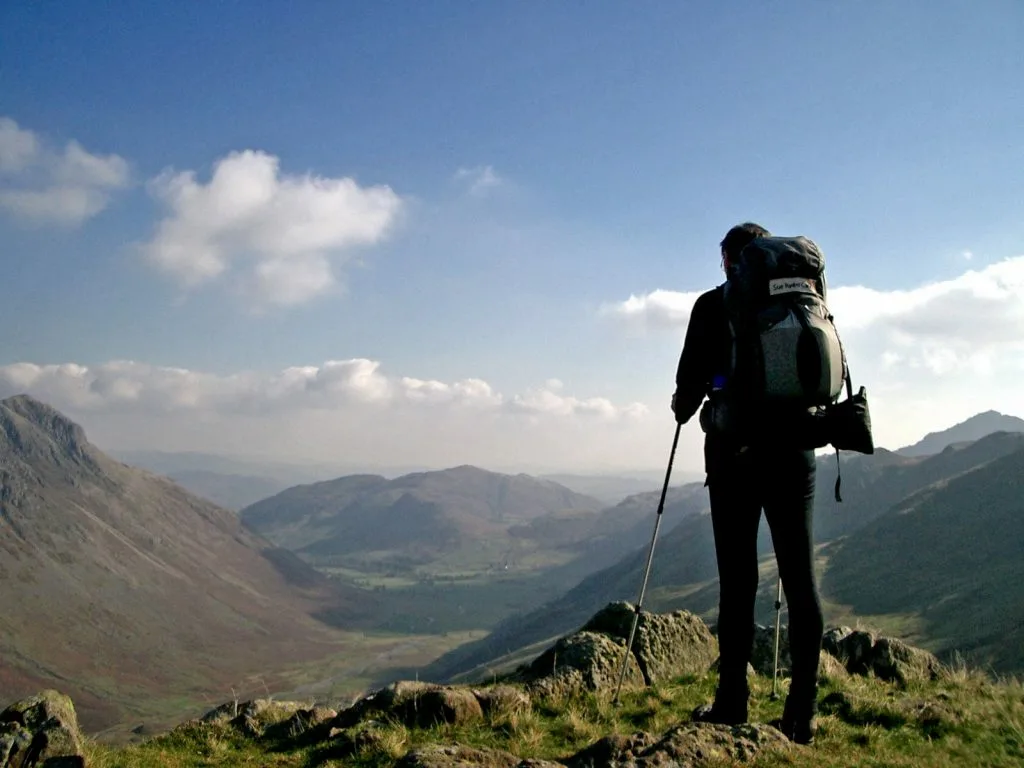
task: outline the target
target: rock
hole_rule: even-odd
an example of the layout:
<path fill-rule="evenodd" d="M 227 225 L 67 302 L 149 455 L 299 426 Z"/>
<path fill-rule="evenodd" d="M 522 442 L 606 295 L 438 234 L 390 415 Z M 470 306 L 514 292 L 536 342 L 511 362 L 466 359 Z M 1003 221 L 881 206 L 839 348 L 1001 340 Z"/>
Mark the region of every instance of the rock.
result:
<path fill-rule="evenodd" d="M 338 714 L 331 724 L 335 728 L 346 729 L 365 719 L 388 715 L 409 727 L 428 728 L 438 723 L 463 724 L 483 718 L 483 708 L 471 689 L 408 681 L 398 681 L 363 698 Z"/>
<path fill-rule="evenodd" d="M 755 625 L 754 637 L 751 652 L 750 662 L 755 672 L 763 676 L 772 677 L 774 673 L 775 655 L 775 630 L 774 626 Z M 791 674 L 792 662 L 789 649 L 788 632 L 788 625 L 783 625 L 779 637 L 779 664 L 778 671 L 780 676 Z"/>
<path fill-rule="evenodd" d="M 818 678 L 819 682 L 839 681 L 849 678 L 849 673 L 843 664 L 833 655 L 823 650 L 819 656 Z"/>
<path fill-rule="evenodd" d="M 283 722 L 309 705 L 292 701 L 275 701 L 271 699 L 255 699 L 240 703 L 228 702 L 206 713 L 201 720 L 205 724 L 228 725 L 237 729 L 246 735 L 255 738 L 262 737 L 267 729 Z"/>
<path fill-rule="evenodd" d="M 647 685 L 685 675 L 703 675 L 717 656 L 717 641 L 704 621 L 688 611 L 678 610 L 670 613 L 657 614 L 641 611 L 637 626 L 632 649 Z M 628 602 L 618 601 L 610 604 L 596 614 L 581 628 L 580 632 L 598 632 L 623 641 L 623 646 L 628 640 L 635 613 L 634 606 Z"/>
<path fill-rule="evenodd" d="M 913 647 L 897 639 L 883 637 L 878 639 L 872 648 L 871 659 L 871 669 L 878 678 L 903 685 L 913 681 L 927 681 L 937 679 L 941 673 L 941 664 L 933 654 L 925 650 Z"/>
<path fill-rule="evenodd" d="M 73 704 L 69 697 L 54 690 L 45 690 L 36 695 L 16 702 L 0 713 L 0 768 L 33 768 L 37 766 L 49 768 L 82 768 L 86 765 L 82 741 Z"/>
<path fill-rule="evenodd" d="M 625 642 L 618 643 L 606 634 L 584 631 L 559 639 L 554 646 L 543 653 L 519 675 L 527 684 L 530 695 L 564 695 L 582 690 L 610 690 L 617 686 L 625 654 Z M 626 663 L 626 674 L 623 685 L 644 686 L 644 678 L 634 656 L 630 655 Z"/>
<path fill-rule="evenodd" d="M 746 724 L 735 726 L 701 723 L 686 723 L 669 730 L 663 737 L 637 752 L 614 751 L 614 747 L 602 747 L 608 762 L 601 761 L 598 743 L 571 758 L 566 764 L 572 768 L 588 768 L 592 766 L 606 766 L 610 768 L 674 768 L 678 766 L 702 766 L 712 762 L 716 765 L 752 761 L 759 752 L 769 749 L 789 750 L 794 746 L 779 730 L 765 724 Z M 597 758 L 588 762 L 577 761 L 589 753 Z"/>
<path fill-rule="evenodd" d="M 833 654 L 843 663 L 850 674 L 865 675 L 872 666 L 872 652 L 876 639 L 873 633 L 860 630 L 852 630 L 837 640 Z"/>
<path fill-rule="evenodd" d="M 404 756 L 396 763 L 395 768 L 517 768 L 522 762 L 518 757 L 500 750 L 484 748 L 480 749 L 454 744 L 456 745 L 432 745 L 411 751 Z"/>
<path fill-rule="evenodd" d="M 496 686 L 480 689 L 473 689 L 473 693 L 480 705 L 485 717 L 492 720 L 499 717 L 528 712 L 532 707 L 531 699 L 525 692 L 518 688 L 508 685 L 496 685 Z"/>
<path fill-rule="evenodd" d="M 372 752 L 381 751 L 384 742 L 383 737 L 383 723 L 376 720 L 367 720 L 345 730 L 335 728 L 331 728 L 329 732 L 330 743 L 327 748 L 327 753 L 331 757 L 344 758 L 364 752 Z"/>
<path fill-rule="evenodd" d="M 822 650 L 842 661 L 848 673 L 863 675 L 872 673 L 878 678 L 905 686 L 910 681 L 925 681 L 937 679 L 942 673 L 942 665 L 932 653 L 912 646 L 895 638 L 877 637 L 871 632 L 856 630 L 845 627 L 836 627 L 827 631 L 823 637 Z"/>
<path fill-rule="evenodd" d="M 330 727 L 330 722 L 338 715 L 335 710 L 323 706 L 317 705 L 311 708 L 297 710 L 291 717 L 280 722 L 267 726 L 263 734 L 264 738 L 276 740 L 316 740 L 315 735 L 326 735 Z"/>
<path fill-rule="evenodd" d="M 564 764 L 545 760 L 530 758 L 532 759 L 525 759 L 517 763 L 516 768 L 565 768 Z"/>
<path fill-rule="evenodd" d="M 623 764 L 627 764 L 641 754 L 658 740 L 652 735 L 645 732 L 636 732 L 630 735 L 616 734 L 606 737 L 577 753 L 566 762 L 567 768 L 593 768 L 597 766 L 611 766 Z"/>

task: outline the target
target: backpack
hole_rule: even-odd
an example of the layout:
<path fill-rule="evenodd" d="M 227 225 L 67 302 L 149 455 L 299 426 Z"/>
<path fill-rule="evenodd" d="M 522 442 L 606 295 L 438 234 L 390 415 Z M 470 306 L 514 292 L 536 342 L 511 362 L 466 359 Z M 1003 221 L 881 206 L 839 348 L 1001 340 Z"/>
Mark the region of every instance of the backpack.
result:
<path fill-rule="evenodd" d="M 812 417 L 838 401 L 848 374 L 845 354 L 827 304 L 824 256 L 812 239 L 797 237 L 759 237 L 747 245 L 730 265 L 723 289 L 723 301 L 731 339 L 731 350 L 727 370 L 716 377 L 711 399 L 725 404 L 730 431 L 743 433 L 752 430 L 770 431 L 813 447 L 820 447 L 829 441 L 822 434 L 811 434 L 821 422 Z"/>

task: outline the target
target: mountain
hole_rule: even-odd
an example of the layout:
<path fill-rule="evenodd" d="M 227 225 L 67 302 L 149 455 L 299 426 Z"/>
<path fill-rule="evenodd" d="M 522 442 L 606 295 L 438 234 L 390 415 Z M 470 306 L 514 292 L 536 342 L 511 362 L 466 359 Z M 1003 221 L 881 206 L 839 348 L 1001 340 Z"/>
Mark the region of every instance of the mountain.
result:
<path fill-rule="evenodd" d="M 563 486 L 524 475 L 505 475 L 465 465 L 445 470 L 412 473 L 390 480 L 380 475 L 354 475 L 292 488 L 243 509 L 240 514 L 244 525 L 275 542 L 320 562 L 366 563 L 370 559 L 422 563 L 468 548 L 478 552 L 482 545 L 499 564 L 514 556 L 525 537 L 508 534 L 510 530 L 545 516 L 591 514 L 603 507 L 598 500 L 573 492 Z"/>
<path fill-rule="evenodd" d="M 203 470 L 181 470 L 168 473 L 168 477 L 189 491 L 227 509 L 237 511 L 258 501 L 278 493 L 287 488 L 288 484 L 269 477 L 245 475 L 227 474 Z"/>
<path fill-rule="evenodd" d="M 55 681 L 78 697 L 85 725 L 94 731 L 133 717 L 157 715 L 162 701 L 192 701 L 255 685 L 250 673 L 321 659 L 337 650 L 343 635 L 312 617 L 324 611 L 354 627 L 374 610 L 369 595 L 328 579 L 291 554 L 243 527 L 235 514 L 191 494 L 168 479 L 116 462 L 89 443 L 82 428 L 50 407 L 25 395 L 0 400 L 0 590 L 4 596 L 0 620 L 0 684 L 5 698 L 31 692 Z"/>
<path fill-rule="evenodd" d="M 821 544 L 844 537 L 870 524 L 908 496 L 982 466 L 1024 448 L 1024 434 L 997 433 L 965 446 L 951 446 L 937 455 L 912 459 L 881 449 L 871 456 L 855 455 L 842 459 L 843 503 L 835 503 L 832 491 L 836 476 L 835 457 L 825 456 L 818 458 L 815 515 L 815 540 Z M 642 580 L 653 519 L 647 521 L 646 541 L 633 540 L 633 550 L 611 565 L 592 573 L 558 597 L 529 612 L 510 616 L 483 638 L 450 651 L 428 667 L 425 674 L 448 680 L 503 656 L 513 656 L 568 629 L 606 603 L 616 600 L 635 600 Z M 706 490 L 699 486 L 689 486 L 690 494 L 682 502 L 686 511 L 676 525 L 662 528 L 653 559 L 645 603 L 653 610 L 687 609 L 713 620 L 718 598 L 717 569 L 710 516 L 706 512 Z M 762 580 L 758 615 L 765 620 L 773 597 L 774 577 Z M 758 550 L 761 556 L 771 558 L 772 546 L 768 525 L 761 519 Z M 666 520 L 672 519 L 676 510 L 666 506 Z"/>
<path fill-rule="evenodd" d="M 906 456 L 919 456 L 937 453 L 950 445 L 973 441 L 995 432 L 1024 432 L 1024 419 L 990 410 L 974 416 L 945 430 L 929 433 L 917 443 L 898 449 L 897 453 Z"/>
<path fill-rule="evenodd" d="M 831 548 L 822 587 L 831 598 L 849 606 L 859 614 L 913 614 L 924 622 L 920 631 L 934 651 L 964 653 L 970 663 L 1002 673 L 1020 673 L 1024 666 L 1024 442 L 1019 449 L 916 493 Z"/>
<path fill-rule="evenodd" d="M 638 472 L 630 475 L 602 474 L 542 474 L 540 478 L 558 483 L 576 492 L 591 496 L 610 506 L 616 504 L 633 495 L 653 491 L 660 492 L 664 479 L 664 470 L 659 470 L 658 476 L 648 472 Z M 702 477 L 694 473 L 675 471 L 671 479 L 674 486 L 695 482 Z"/>

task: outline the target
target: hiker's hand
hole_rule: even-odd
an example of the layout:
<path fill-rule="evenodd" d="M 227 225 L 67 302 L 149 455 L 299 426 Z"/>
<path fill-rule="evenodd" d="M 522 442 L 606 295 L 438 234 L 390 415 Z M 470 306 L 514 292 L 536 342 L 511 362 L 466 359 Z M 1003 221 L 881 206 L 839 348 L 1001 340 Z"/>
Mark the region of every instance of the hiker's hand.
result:
<path fill-rule="evenodd" d="M 678 389 L 673 395 L 671 401 L 671 409 L 677 423 L 684 424 L 686 420 L 680 416 L 678 400 L 679 396 Z"/>

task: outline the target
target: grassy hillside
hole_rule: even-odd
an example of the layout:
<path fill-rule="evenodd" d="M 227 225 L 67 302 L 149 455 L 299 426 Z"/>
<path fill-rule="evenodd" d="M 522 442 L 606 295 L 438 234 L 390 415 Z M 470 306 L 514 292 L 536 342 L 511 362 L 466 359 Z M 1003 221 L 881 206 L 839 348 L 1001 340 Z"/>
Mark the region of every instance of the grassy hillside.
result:
<path fill-rule="evenodd" d="M 726 749 L 747 757 L 742 762 L 755 768 L 864 766 L 958 768 L 1007 768 L 1024 763 L 1024 688 L 1014 680 L 995 682 L 966 669 L 952 669 L 937 681 L 898 685 L 875 678 L 835 674 L 824 679 L 819 691 L 820 710 L 815 744 L 806 746 L 785 742 L 768 723 L 781 715 L 782 701 L 771 700 L 772 679 L 758 675 L 751 677 L 751 726 L 691 726 L 691 710 L 711 699 L 716 681 L 715 673 L 669 679 L 646 688 L 625 688 L 617 705 L 610 690 L 556 692 L 489 709 L 470 719 L 451 711 L 452 722 L 408 723 L 400 716 L 384 716 L 368 725 L 332 731 L 329 712 L 318 727 L 283 704 L 239 725 L 221 721 L 184 723 L 173 731 L 130 747 L 111 748 L 91 743 L 86 746 L 91 768 L 238 766 L 405 768 L 476 765 L 482 768 L 596 768 L 689 765 L 713 768 L 739 764 L 726 757 Z M 624 763 L 612 759 L 628 748 L 634 757 Z"/>
<path fill-rule="evenodd" d="M 1023 671 L 1024 663 L 1024 450 L 1018 450 L 962 475 L 956 476 L 911 496 L 872 523 L 841 541 L 830 554 L 823 587 L 833 598 L 857 612 L 879 614 L 912 611 L 920 616 L 931 645 L 937 649 L 962 652 L 974 662 L 1001 671 Z"/>

